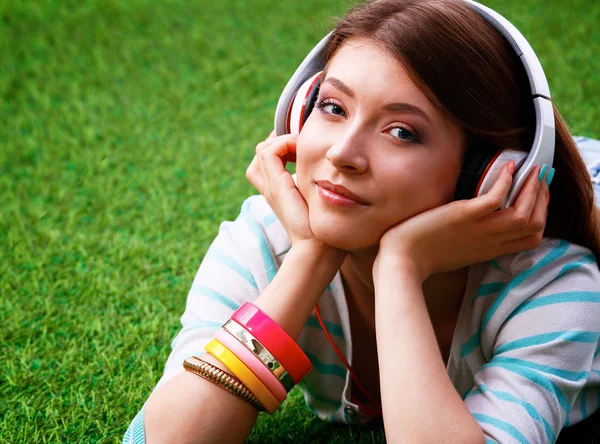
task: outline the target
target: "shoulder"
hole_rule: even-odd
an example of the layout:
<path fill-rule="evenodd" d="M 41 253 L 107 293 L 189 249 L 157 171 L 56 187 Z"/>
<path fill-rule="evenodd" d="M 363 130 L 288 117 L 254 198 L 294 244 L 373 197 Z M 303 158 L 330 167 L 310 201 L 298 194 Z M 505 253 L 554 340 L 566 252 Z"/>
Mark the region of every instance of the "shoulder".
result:
<path fill-rule="evenodd" d="M 476 344 L 480 343 L 485 357 L 489 361 L 496 346 L 524 337 L 545 334 L 552 331 L 586 330 L 596 331 L 600 315 L 600 272 L 595 256 L 588 248 L 557 238 L 544 238 L 542 243 L 537 249 L 503 256 L 489 262 L 474 300 L 474 309 L 477 314 L 479 332 L 476 336 Z M 463 351 L 474 349 L 469 344 L 465 344 Z"/>
<path fill-rule="evenodd" d="M 502 256 L 488 263 L 476 296 L 477 305 L 484 315 L 484 325 L 493 324 L 499 328 L 503 322 L 522 312 L 533 308 L 545 306 L 553 310 L 565 308 L 565 303 L 574 308 L 579 303 L 600 302 L 600 293 L 598 289 L 600 281 L 600 272 L 596 259 L 591 250 L 582 246 L 561 239 L 548 237 L 543 239 L 542 243 L 537 249 L 509 255 Z"/>
<path fill-rule="evenodd" d="M 583 246 L 569 242 L 564 239 L 545 237 L 538 249 L 502 256 L 487 263 L 504 273 L 505 280 L 518 284 L 526 284 L 532 290 L 540 289 L 554 281 L 568 282 L 581 289 L 597 289 L 600 279 L 600 272 L 596 258 L 591 250 Z"/>

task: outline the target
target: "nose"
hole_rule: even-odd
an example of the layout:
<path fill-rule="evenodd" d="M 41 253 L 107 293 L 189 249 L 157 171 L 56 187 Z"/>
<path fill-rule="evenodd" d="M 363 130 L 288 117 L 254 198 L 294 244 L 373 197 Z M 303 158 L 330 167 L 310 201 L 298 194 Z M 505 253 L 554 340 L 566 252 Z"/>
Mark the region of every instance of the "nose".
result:
<path fill-rule="evenodd" d="M 348 131 L 347 133 L 339 134 L 335 141 L 326 152 L 326 157 L 335 168 L 341 171 L 355 173 L 364 173 L 368 167 L 368 159 L 365 150 L 364 142 L 356 131 Z"/>

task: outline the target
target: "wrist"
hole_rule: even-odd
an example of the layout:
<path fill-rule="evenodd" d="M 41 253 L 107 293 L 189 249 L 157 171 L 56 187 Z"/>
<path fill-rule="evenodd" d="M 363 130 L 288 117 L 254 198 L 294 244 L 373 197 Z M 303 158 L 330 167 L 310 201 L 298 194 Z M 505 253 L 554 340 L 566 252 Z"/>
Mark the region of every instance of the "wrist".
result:
<path fill-rule="evenodd" d="M 409 255 L 396 252 L 386 252 L 380 251 L 373 265 L 373 278 L 375 282 L 385 276 L 389 276 L 391 274 L 404 276 L 418 280 L 421 284 L 426 280 L 429 275 L 426 271 L 423 266 L 419 264 Z"/>
<path fill-rule="evenodd" d="M 294 252 L 294 255 L 299 255 L 306 259 L 320 264 L 320 266 L 329 267 L 337 272 L 340 268 L 347 254 L 346 251 L 333 247 L 316 239 L 309 240 L 304 240 L 295 242 L 289 252 Z"/>

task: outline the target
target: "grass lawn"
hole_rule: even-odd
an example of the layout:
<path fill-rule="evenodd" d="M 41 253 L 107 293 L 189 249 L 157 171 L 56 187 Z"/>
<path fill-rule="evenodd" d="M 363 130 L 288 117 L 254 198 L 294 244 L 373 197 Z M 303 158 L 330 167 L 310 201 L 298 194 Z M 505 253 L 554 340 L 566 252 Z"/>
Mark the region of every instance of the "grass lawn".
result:
<path fill-rule="evenodd" d="M 67 442 L 118 442 L 162 373 L 194 275 L 222 220 L 234 220 L 244 199 L 256 192 L 244 177 L 256 144 L 270 133 L 276 101 L 289 76 L 311 48 L 330 28 L 332 17 L 344 14 L 349 0 L 252 0 L 193 1 L 169 0 L 38 0 L 20 1 L 0 0 L 0 277 L 0 359 L 0 443 Z M 553 97 L 574 134 L 600 138 L 600 3 L 583 0 L 490 0 L 484 2 L 507 16 L 529 38 L 545 69 Z M 300 393 L 296 390 L 273 417 L 262 414 L 248 442 L 383 442 L 383 433 L 374 427 L 354 428 L 321 422 L 305 407 Z"/>

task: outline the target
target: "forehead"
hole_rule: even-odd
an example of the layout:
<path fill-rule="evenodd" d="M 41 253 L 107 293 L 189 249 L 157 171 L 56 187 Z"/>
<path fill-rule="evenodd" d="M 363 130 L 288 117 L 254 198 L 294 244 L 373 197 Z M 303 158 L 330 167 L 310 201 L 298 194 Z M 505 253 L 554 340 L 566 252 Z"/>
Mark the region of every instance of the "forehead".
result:
<path fill-rule="evenodd" d="M 343 81 L 354 89 L 358 88 L 355 92 L 359 95 L 363 90 L 371 95 L 377 93 L 382 94 L 392 100 L 394 95 L 409 94 L 422 103 L 429 102 L 428 98 L 410 78 L 407 70 L 398 59 L 380 44 L 370 39 L 358 38 L 352 38 L 342 44 L 331 60 L 326 73 L 326 77 L 336 77 Z"/>

